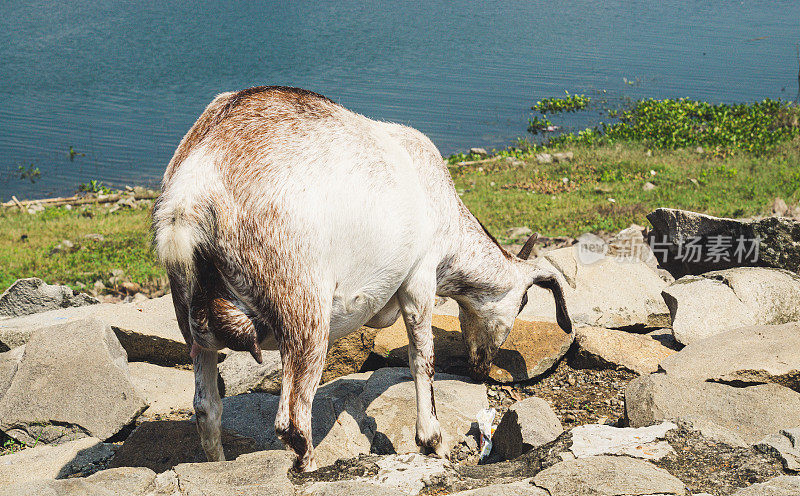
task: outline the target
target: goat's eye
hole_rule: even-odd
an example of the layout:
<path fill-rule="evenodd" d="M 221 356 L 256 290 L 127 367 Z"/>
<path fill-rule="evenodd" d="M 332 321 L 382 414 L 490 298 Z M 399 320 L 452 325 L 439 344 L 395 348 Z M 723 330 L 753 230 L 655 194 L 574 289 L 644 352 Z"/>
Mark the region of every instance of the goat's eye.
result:
<path fill-rule="evenodd" d="M 519 308 L 519 312 L 517 313 L 521 312 L 524 307 L 527 303 L 528 301 L 527 292 L 523 294 L 522 300 Z"/>

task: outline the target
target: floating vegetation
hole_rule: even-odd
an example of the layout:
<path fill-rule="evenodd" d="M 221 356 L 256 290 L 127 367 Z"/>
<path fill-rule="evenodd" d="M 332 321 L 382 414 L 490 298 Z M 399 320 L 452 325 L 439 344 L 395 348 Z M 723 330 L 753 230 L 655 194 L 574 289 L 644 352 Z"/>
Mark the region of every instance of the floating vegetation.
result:
<path fill-rule="evenodd" d="M 648 99 L 634 102 L 619 113 L 619 122 L 609 124 L 603 123 L 597 127 L 574 133 L 563 134 L 550 140 L 549 145 L 561 145 L 571 143 L 596 144 L 613 144 L 617 142 L 640 142 L 653 149 L 672 149 L 702 147 L 718 155 L 726 155 L 742 151 L 757 154 L 765 152 L 779 144 L 800 136 L 800 109 L 787 101 L 766 99 L 752 104 L 715 104 L 687 99 L 668 99 L 662 100 Z"/>
<path fill-rule="evenodd" d="M 551 114 L 565 112 L 574 112 L 586 109 L 591 101 L 590 97 L 583 95 L 571 95 L 565 90 L 565 97 L 555 98 L 546 98 L 538 102 L 530 108 L 543 114 Z"/>
<path fill-rule="evenodd" d="M 111 190 L 104 185 L 102 181 L 92 180 L 86 183 L 79 184 L 77 190 L 80 193 L 93 193 L 110 194 Z"/>
<path fill-rule="evenodd" d="M 557 128 L 546 117 L 535 116 L 529 119 L 528 132 L 535 135 L 544 132 L 555 131 Z"/>
<path fill-rule="evenodd" d="M 73 146 L 70 146 L 69 149 L 68 153 L 69 155 L 70 161 L 74 161 L 75 157 L 79 156 L 80 157 L 84 157 L 87 155 L 84 153 L 80 153 L 75 150 L 74 150 Z"/>
<path fill-rule="evenodd" d="M 17 168 L 20 179 L 24 180 L 28 180 L 32 183 L 35 183 L 41 176 L 41 172 L 39 168 L 34 166 L 34 164 L 30 164 L 30 165 L 26 167 L 21 165 Z"/>

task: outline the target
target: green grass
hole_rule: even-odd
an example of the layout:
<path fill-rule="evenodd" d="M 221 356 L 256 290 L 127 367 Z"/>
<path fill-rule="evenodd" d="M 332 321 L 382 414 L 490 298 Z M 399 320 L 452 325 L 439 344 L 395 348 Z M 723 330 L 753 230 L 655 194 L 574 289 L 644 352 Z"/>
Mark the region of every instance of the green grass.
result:
<path fill-rule="evenodd" d="M 66 284 L 76 289 L 82 284 L 90 285 L 97 280 L 107 281 L 114 269 L 123 269 L 129 279 L 145 286 L 156 286 L 163 283 L 164 272 L 158 263 L 151 249 L 149 226 L 149 213 L 147 209 L 127 209 L 110 212 L 108 206 L 88 206 L 67 211 L 64 207 L 54 207 L 33 215 L 14 209 L 0 210 L 0 291 L 5 289 L 18 278 L 36 276 L 50 283 Z M 53 252 L 53 248 L 65 239 L 74 243 L 76 250 L 72 252 Z M 105 240 L 100 241 L 84 238 L 88 234 L 102 234 Z"/>
<path fill-rule="evenodd" d="M 476 165 L 450 167 L 458 192 L 466 205 L 502 241 L 509 241 L 502 235 L 509 227 L 526 226 L 547 236 L 576 236 L 584 232 L 617 231 L 633 223 L 648 225 L 644 215 L 659 207 L 681 208 L 722 216 L 738 217 L 764 214 L 774 197 L 782 197 L 790 204 L 796 204 L 800 196 L 800 142 L 797 138 L 764 155 L 743 154 L 722 158 L 687 150 L 649 150 L 643 144 L 634 142 L 606 145 L 573 144 L 574 161 L 541 165 L 533 156 L 517 159 L 517 166 L 504 159 Z M 651 182 L 657 187 L 650 191 L 643 191 L 645 182 Z"/>

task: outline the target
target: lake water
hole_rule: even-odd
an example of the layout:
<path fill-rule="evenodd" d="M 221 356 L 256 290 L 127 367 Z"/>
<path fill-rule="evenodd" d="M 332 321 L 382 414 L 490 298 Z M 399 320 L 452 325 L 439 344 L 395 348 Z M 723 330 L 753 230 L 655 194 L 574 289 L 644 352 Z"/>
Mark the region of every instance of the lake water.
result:
<path fill-rule="evenodd" d="M 388 2 L 242 2 L 142 1 L 55 2 L 6 0 L 0 20 L 0 200 L 72 193 L 77 184 L 97 178 L 111 185 L 137 184 L 156 185 L 179 140 L 215 93 L 264 84 L 293 85 L 317 91 L 366 116 L 413 125 L 431 137 L 445 155 L 474 146 L 503 147 L 525 133 L 531 105 L 541 98 L 563 95 L 564 90 L 617 97 L 688 97 L 718 102 L 746 102 L 767 98 L 794 99 L 798 93 L 798 64 L 794 45 L 800 41 L 800 1 L 663 1 L 609 0 L 472 2 L 456 1 Z M 43 173 L 35 184 L 19 179 L 17 169 L 32 165 Z M 82 156 L 69 157 L 70 145 Z"/>

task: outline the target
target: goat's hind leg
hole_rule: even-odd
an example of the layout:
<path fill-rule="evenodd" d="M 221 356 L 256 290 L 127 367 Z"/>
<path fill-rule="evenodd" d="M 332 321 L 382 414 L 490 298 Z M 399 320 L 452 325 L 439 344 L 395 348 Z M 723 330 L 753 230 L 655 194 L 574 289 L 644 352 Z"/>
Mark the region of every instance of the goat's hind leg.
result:
<path fill-rule="evenodd" d="M 416 275 L 405 282 L 397 292 L 398 298 L 407 329 L 409 341 L 408 354 L 410 368 L 415 382 L 417 411 L 416 434 L 416 443 L 421 447 L 431 451 L 440 458 L 446 457 L 448 452 L 447 443 L 443 438 L 436 411 L 433 387 L 434 373 L 434 355 L 433 336 L 431 324 L 433 307 L 435 302 L 435 279 L 426 275 Z"/>
<path fill-rule="evenodd" d="M 317 470 L 313 452 L 311 421 L 312 403 L 322 375 L 328 343 L 329 329 L 326 325 L 316 325 L 300 330 L 298 338 L 281 340 L 280 348 L 282 360 L 282 385 L 280 401 L 275 423 L 276 432 L 282 441 L 294 450 L 298 457 L 294 468 L 301 473 Z"/>
<path fill-rule="evenodd" d="M 217 366 L 218 358 L 216 351 L 202 349 L 194 358 L 195 389 L 194 404 L 196 422 L 202 447 L 209 461 L 225 461 L 221 440 L 221 430 L 222 404 L 219 393 L 217 380 L 218 372 Z"/>

